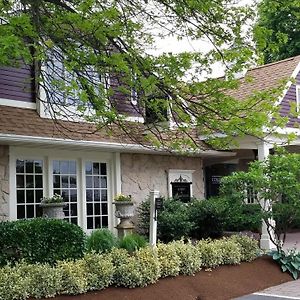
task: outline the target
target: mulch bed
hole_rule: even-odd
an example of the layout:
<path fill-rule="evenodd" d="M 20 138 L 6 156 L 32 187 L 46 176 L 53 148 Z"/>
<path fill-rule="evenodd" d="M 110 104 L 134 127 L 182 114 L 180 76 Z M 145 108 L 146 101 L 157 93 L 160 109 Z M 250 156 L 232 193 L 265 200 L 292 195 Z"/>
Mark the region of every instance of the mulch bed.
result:
<path fill-rule="evenodd" d="M 77 296 L 60 296 L 53 299 L 58 300 L 156 300 L 222 300 L 230 299 L 251 293 L 276 285 L 292 280 L 292 277 L 286 273 L 282 273 L 279 266 L 269 257 L 263 256 L 250 263 L 243 263 L 237 266 L 222 266 L 211 271 L 201 271 L 194 276 L 180 276 L 172 278 L 161 279 L 155 284 L 142 288 L 129 289 L 118 287 L 111 287 L 99 292 L 93 292 Z"/>

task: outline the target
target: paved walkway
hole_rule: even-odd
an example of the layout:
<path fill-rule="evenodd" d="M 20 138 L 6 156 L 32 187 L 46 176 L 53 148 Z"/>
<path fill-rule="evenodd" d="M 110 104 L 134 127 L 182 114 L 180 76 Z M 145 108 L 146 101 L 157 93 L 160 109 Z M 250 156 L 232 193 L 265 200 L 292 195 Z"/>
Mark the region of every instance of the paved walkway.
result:
<path fill-rule="evenodd" d="M 297 280 L 293 281 L 292 281 L 276 286 L 272 287 L 256 293 L 238 298 L 235 299 L 237 300 L 278 300 L 283 299 L 281 300 L 294 299 L 298 299 L 300 300 L 300 279 Z"/>

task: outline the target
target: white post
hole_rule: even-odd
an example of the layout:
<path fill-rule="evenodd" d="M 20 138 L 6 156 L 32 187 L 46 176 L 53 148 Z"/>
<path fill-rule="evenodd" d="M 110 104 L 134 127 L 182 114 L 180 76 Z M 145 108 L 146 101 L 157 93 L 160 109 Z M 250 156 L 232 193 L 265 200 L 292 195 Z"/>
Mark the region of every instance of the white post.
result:
<path fill-rule="evenodd" d="M 155 246 L 156 248 L 157 234 L 157 223 L 156 216 L 155 203 L 155 199 L 159 197 L 159 191 L 157 191 L 153 190 L 155 191 L 150 191 L 150 229 L 149 236 L 150 246 L 154 248 Z"/>
<path fill-rule="evenodd" d="M 276 248 L 275 244 L 271 241 L 269 233 L 265 221 L 262 221 L 262 232 L 260 241 L 260 245 L 261 249 L 269 250 L 272 249 L 276 249 Z M 259 161 L 263 161 L 268 158 L 269 154 L 269 149 L 270 149 L 269 145 L 264 142 L 263 142 L 258 145 L 258 159 Z M 270 204 L 268 200 L 266 199 L 262 199 L 260 203 L 264 210 L 265 209 L 269 209 Z M 275 224 L 275 220 L 270 219 L 269 221 L 273 224 Z M 273 233 L 271 229 L 270 234 L 272 234 L 274 238 L 274 232 Z"/>

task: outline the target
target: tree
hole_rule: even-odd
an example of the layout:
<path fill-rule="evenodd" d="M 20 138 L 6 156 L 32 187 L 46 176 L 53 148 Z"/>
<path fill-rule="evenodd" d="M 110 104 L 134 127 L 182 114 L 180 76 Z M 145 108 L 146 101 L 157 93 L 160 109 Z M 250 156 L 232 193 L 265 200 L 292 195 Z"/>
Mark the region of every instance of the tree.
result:
<path fill-rule="evenodd" d="M 264 0 L 259 3 L 258 10 L 258 19 L 254 31 L 254 35 L 258 50 L 261 53 L 264 63 L 268 63 L 295 56 L 300 54 L 300 2 L 296 0 L 285 1 L 283 0 Z"/>
<path fill-rule="evenodd" d="M 286 234 L 300 217 L 300 154 L 292 154 L 280 151 L 274 155 L 269 156 L 267 160 L 262 162 L 258 161 L 252 163 L 248 172 L 236 172 L 229 176 L 222 179 L 222 184 L 221 188 L 222 194 L 232 201 L 233 204 L 237 202 L 244 203 L 250 195 L 256 198 L 255 202 L 261 205 L 261 210 L 258 214 L 263 218 L 266 223 L 271 240 L 276 245 L 278 252 L 282 251 L 282 247 L 285 241 Z"/>
<path fill-rule="evenodd" d="M 97 123 L 97 130 L 104 129 L 113 132 L 120 131 L 135 142 L 148 146 L 174 150 L 190 151 L 204 147 L 198 138 L 199 134 L 209 135 L 218 132 L 224 133 L 228 137 L 221 142 L 212 138 L 205 141 L 216 147 L 226 147 L 234 136 L 247 134 L 263 137 L 262 128 L 276 119 L 271 116 L 279 111 L 274 106 L 281 91 L 280 86 L 269 93 L 262 93 L 241 101 L 231 96 L 227 89 L 236 89 L 238 85 L 232 74 L 250 64 L 253 51 L 248 34 L 244 26 L 253 15 L 251 7 L 238 5 L 235 0 L 214 1 L 156 0 L 100 0 L 20 0 L 16 1 L 0 0 L 0 17 L 2 21 L 0 28 L 0 65 L 16 65 L 22 59 L 27 63 L 34 63 L 37 67 L 37 80 L 46 92 L 47 100 L 51 106 L 64 103 L 65 107 L 64 113 L 72 119 L 74 111 L 70 109 L 70 102 L 77 107 L 76 114 L 85 119 Z M 164 53 L 158 56 L 150 55 L 146 50 L 152 47 L 157 34 L 162 39 L 167 36 L 174 36 L 180 39 L 187 37 L 192 40 L 205 39 L 213 46 L 209 51 L 174 54 Z M 146 108 L 157 115 L 160 122 L 148 124 L 134 124 L 127 121 L 125 115 L 119 116 L 115 99 L 117 93 L 131 97 L 133 90 L 138 99 L 138 104 L 135 108 L 141 116 L 147 117 Z M 211 74 L 211 66 L 217 62 L 222 62 L 227 68 L 225 77 L 220 79 L 209 79 L 203 82 L 203 76 Z M 176 129 L 172 130 L 161 125 L 166 119 L 166 111 L 170 114 L 176 125 Z M 112 78 L 119 83 L 114 86 L 109 84 Z"/>

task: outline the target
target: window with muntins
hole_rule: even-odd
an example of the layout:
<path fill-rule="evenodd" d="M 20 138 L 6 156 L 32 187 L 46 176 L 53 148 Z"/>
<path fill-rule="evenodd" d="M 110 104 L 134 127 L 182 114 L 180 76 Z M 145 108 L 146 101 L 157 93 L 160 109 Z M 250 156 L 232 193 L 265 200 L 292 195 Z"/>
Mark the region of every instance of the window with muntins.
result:
<path fill-rule="evenodd" d="M 42 216 L 42 210 L 39 205 L 43 196 L 43 160 L 26 160 L 16 159 L 16 189 L 17 211 L 17 219 L 31 218 L 40 217 Z"/>
<path fill-rule="evenodd" d="M 88 161 L 85 165 L 86 191 L 86 200 L 87 222 L 87 228 L 88 230 L 105 227 L 108 227 L 108 206 L 107 173 L 107 167 L 106 163 L 95 162 L 93 161 Z"/>
<path fill-rule="evenodd" d="M 78 222 L 77 199 L 78 192 L 77 189 L 77 170 L 76 161 L 72 160 L 53 160 L 53 194 L 57 194 L 61 195 L 64 199 L 66 206 L 64 207 L 65 219 L 72 223 L 77 224 Z"/>

